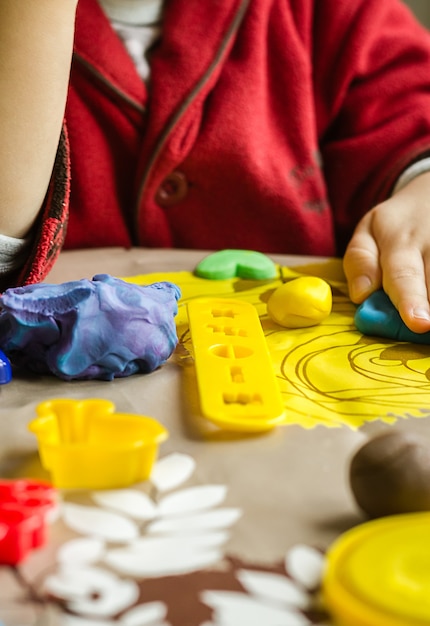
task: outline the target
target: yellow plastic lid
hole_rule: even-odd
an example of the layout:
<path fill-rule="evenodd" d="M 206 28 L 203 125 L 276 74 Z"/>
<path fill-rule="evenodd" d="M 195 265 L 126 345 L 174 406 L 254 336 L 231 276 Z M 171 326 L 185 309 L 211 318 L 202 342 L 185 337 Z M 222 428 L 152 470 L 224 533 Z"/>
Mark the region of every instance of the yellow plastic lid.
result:
<path fill-rule="evenodd" d="M 430 513 L 425 512 L 387 517 L 365 523 L 343 534 L 330 548 L 327 555 L 327 564 L 322 583 L 325 604 L 337 624 L 344 626 L 430 626 Z"/>

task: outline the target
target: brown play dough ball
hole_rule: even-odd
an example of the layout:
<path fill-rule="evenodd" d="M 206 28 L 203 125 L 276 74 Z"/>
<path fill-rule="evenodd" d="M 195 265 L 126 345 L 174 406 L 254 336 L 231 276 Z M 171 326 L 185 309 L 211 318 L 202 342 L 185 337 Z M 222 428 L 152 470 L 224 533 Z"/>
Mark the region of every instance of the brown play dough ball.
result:
<path fill-rule="evenodd" d="M 406 433 L 396 430 L 390 430 L 372 438 L 356 452 L 351 461 L 349 478 L 351 488 L 357 503 L 364 512 L 371 517 L 377 517 L 395 514 L 430 510 L 430 442 L 414 434 Z"/>

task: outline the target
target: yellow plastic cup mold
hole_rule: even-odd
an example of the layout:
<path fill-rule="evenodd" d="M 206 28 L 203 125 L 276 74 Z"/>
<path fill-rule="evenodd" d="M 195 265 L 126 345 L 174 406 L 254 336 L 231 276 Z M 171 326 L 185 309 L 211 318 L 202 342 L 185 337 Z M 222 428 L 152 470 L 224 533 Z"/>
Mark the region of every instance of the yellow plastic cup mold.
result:
<path fill-rule="evenodd" d="M 326 606 L 334 620 L 334 624 L 341 626 L 430 626 L 430 512 L 398 515 L 379 519 L 365 523 L 341 535 L 330 548 L 327 555 L 327 565 L 323 580 L 323 595 Z"/>
<path fill-rule="evenodd" d="M 58 488 L 71 489 L 106 489 L 119 488 L 148 479 L 158 452 L 158 445 L 168 437 L 168 431 L 155 419 L 145 416 L 114 412 L 116 406 L 108 400 L 98 399 L 75 400 L 71 399 L 54 399 L 43 402 L 36 407 L 37 416 L 27 427 L 37 437 L 41 462 L 44 468 L 50 472 L 53 485 Z"/>

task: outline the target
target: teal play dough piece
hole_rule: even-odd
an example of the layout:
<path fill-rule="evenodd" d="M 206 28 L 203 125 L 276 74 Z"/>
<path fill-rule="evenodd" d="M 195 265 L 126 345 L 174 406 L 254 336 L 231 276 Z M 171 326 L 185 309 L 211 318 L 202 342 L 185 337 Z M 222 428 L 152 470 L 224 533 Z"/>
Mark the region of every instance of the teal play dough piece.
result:
<path fill-rule="evenodd" d="M 197 266 L 195 270 L 195 274 L 200 277 L 208 279 L 217 280 L 227 279 L 235 277 L 246 279 L 263 280 L 275 278 L 278 274 L 277 268 L 275 264 L 269 257 L 262 253 L 255 251 L 232 249 L 224 249 L 216 252 L 205 257 Z"/>
<path fill-rule="evenodd" d="M 416 333 L 410 330 L 405 324 L 389 298 L 383 290 L 380 290 L 375 292 L 364 301 L 358 308 L 355 314 L 354 321 L 358 330 L 365 335 L 376 336 L 413 343 L 426 344 L 430 344 L 430 331 L 425 333 Z"/>

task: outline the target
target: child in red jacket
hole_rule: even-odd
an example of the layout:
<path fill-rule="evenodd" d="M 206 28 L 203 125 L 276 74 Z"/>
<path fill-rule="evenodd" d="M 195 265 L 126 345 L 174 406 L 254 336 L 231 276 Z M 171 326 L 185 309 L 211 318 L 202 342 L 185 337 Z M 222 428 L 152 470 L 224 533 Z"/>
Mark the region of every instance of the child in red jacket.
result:
<path fill-rule="evenodd" d="M 275 253 L 342 255 L 352 300 L 359 302 L 383 285 L 408 327 L 417 332 L 430 330 L 430 59 L 430 37 L 399 0 L 204 0 L 36 0 L 2 0 L 0 7 L 0 259 L 4 285 L 42 280 L 62 247 L 139 246 L 213 249 L 246 248 Z"/>

